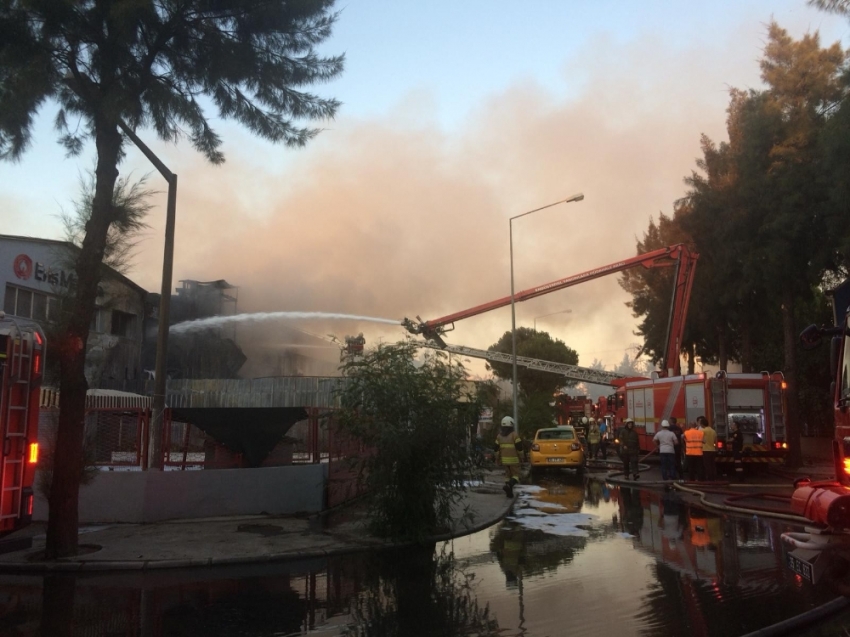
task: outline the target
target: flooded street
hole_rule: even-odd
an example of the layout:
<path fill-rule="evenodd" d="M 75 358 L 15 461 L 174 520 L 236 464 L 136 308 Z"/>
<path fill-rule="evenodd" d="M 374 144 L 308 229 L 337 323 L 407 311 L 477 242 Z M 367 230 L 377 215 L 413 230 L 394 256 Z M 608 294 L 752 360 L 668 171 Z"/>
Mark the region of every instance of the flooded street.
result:
<path fill-rule="evenodd" d="M 512 516 L 487 530 L 428 549 L 371 554 L 360 553 L 304 562 L 210 569 L 37 576 L 0 575 L 0 636 L 60 635 L 159 637 L 171 636 L 396 635 L 522 635 L 533 637 L 565 635 L 728 636 L 745 634 L 808 610 L 834 597 L 828 590 L 809 586 L 785 569 L 780 534 L 792 526 L 759 518 L 718 516 L 682 502 L 677 494 L 622 488 L 565 473 L 541 478 L 536 485 L 524 485 Z"/>

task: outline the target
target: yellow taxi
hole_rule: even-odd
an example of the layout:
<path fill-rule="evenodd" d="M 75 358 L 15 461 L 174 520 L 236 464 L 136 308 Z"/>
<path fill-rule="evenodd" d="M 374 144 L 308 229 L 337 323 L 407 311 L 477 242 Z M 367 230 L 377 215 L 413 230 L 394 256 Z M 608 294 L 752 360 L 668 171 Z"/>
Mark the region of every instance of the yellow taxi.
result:
<path fill-rule="evenodd" d="M 548 468 L 566 467 L 576 469 L 581 473 L 585 464 L 585 457 L 584 450 L 576 430 L 571 426 L 560 426 L 549 428 L 539 429 L 536 433 L 531 447 L 530 462 L 532 472 Z"/>

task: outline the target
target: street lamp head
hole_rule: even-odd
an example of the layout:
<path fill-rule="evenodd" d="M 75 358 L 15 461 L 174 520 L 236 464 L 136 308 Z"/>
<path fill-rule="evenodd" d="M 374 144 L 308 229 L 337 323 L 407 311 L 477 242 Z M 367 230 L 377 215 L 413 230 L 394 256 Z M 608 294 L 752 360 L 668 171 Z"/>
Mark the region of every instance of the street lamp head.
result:
<path fill-rule="evenodd" d="M 584 197 L 583 193 L 578 193 L 565 200 L 566 203 L 576 202 L 581 201 L 585 198 Z"/>

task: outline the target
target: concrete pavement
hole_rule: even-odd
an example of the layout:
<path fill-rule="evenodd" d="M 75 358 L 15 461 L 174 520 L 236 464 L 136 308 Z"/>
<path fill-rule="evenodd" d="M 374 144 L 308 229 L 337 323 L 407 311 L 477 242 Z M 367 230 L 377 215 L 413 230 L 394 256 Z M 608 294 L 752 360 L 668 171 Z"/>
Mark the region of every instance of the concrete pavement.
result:
<path fill-rule="evenodd" d="M 365 516 L 355 507 L 347 507 L 322 517 L 301 517 L 265 515 L 168 521 L 148 524 L 123 524 L 81 528 L 79 539 L 82 549 L 78 556 L 54 561 L 44 561 L 44 524 L 31 525 L 12 536 L 33 538 L 33 547 L 0 555 L 0 572 L 64 572 L 179 568 L 287 561 L 399 546 L 368 534 Z M 502 473 L 493 471 L 487 474 L 483 483 L 469 488 L 454 509 L 453 525 L 450 531 L 430 539 L 439 541 L 472 533 L 492 525 L 507 515 L 513 503 L 502 491 Z"/>

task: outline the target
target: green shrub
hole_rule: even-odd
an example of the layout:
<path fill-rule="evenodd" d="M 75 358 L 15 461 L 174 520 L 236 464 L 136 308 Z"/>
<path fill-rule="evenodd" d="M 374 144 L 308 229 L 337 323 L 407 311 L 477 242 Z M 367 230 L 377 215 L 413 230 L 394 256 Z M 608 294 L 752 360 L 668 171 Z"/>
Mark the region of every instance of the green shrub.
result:
<path fill-rule="evenodd" d="M 419 540 L 449 528 L 453 507 L 461 498 L 467 481 L 473 478 L 473 466 L 468 447 L 470 403 L 475 403 L 475 397 L 467 393 L 464 366 L 439 352 L 429 353 L 417 360 L 418 347 L 408 341 L 367 350 L 362 358 L 348 361 L 342 368 L 347 381 L 342 393 L 340 423 L 344 432 L 360 440 L 366 450 L 357 460 L 360 478 L 369 494 L 370 526 L 373 533 L 389 538 Z"/>

